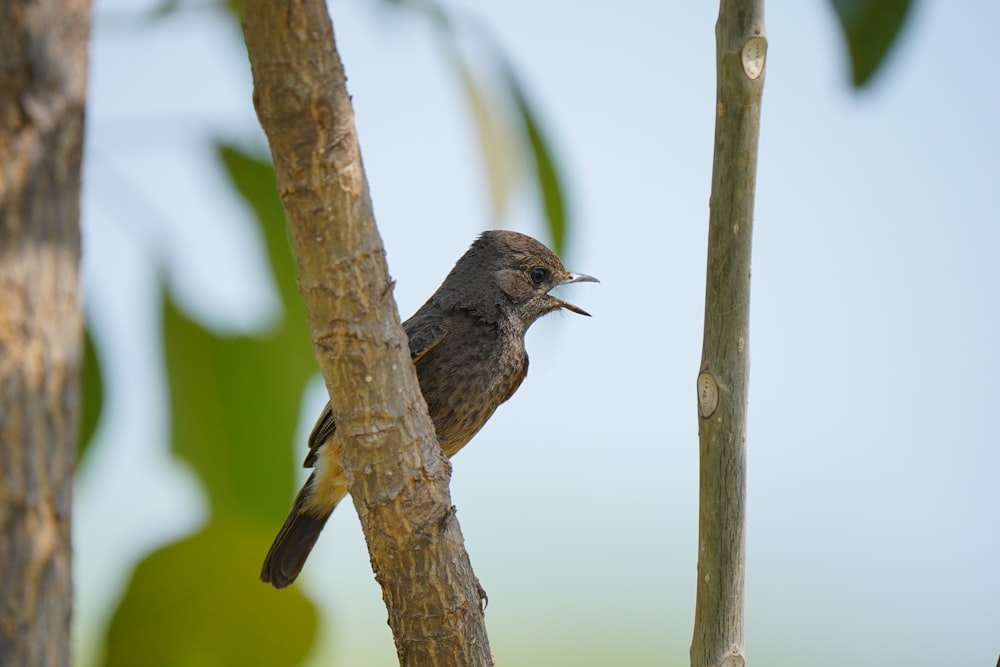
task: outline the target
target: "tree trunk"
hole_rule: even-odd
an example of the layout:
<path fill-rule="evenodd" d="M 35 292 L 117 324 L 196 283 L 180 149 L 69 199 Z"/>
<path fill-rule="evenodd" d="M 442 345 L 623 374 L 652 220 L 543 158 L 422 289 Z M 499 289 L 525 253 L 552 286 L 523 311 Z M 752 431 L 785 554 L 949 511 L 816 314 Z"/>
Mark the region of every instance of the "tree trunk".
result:
<path fill-rule="evenodd" d="M 478 587 L 448 493 L 450 466 L 440 449 L 410 359 L 408 340 L 400 323 L 360 155 L 345 74 L 336 48 L 331 24 L 324 0 L 276 3 L 271 0 L 245 0 L 244 29 L 253 74 L 255 107 L 270 144 L 278 187 L 286 211 L 317 358 L 325 378 L 342 440 L 342 462 L 347 472 L 349 489 L 365 534 L 373 567 L 382 590 L 401 665 L 492 666 Z"/>
<path fill-rule="evenodd" d="M 748 338 L 751 242 L 761 96 L 767 44 L 764 31 L 763 0 L 722 0 L 717 25 L 717 93 L 715 147 L 711 199 L 703 352 L 697 387 L 699 411 L 700 467 L 699 553 L 694 635 L 691 650 L 691 667 L 739 667 L 745 663 L 743 638 L 745 507 L 745 450 L 747 390 L 749 366 Z"/>
<path fill-rule="evenodd" d="M 70 533 L 71 495 L 78 431 L 78 379 L 81 356 L 81 316 L 78 292 L 80 178 L 90 4 L 84 0 L 15 0 L 0 3 L 0 667 L 70 666 L 70 620 L 72 604 Z"/>

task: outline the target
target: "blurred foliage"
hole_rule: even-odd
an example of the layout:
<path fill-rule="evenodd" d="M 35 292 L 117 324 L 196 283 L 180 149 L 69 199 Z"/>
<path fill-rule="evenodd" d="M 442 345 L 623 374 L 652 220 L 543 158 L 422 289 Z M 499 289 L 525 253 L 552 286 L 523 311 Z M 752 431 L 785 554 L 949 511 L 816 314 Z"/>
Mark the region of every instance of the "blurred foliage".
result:
<path fill-rule="evenodd" d="M 496 105 L 490 102 L 490 94 L 458 54 L 453 51 L 449 60 L 462 86 L 473 119 L 489 191 L 493 220 L 502 220 L 518 180 L 517 156 L 511 145 L 517 140 L 502 116 L 498 114 Z"/>
<path fill-rule="evenodd" d="M 533 160 L 540 193 L 554 248 L 558 254 L 563 254 L 567 238 L 568 226 L 566 201 L 561 183 L 561 177 L 546 138 L 531 107 L 527 96 L 512 67 L 508 63 L 505 69 L 505 78 L 510 95 L 515 103 L 522 122 Z"/>
<path fill-rule="evenodd" d="M 525 87 L 509 59 L 486 28 L 458 10 L 434 0 L 380 0 L 382 4 L 402 10 L 413 10 L 427 18 L 436 30 L 436 38 L 464 91 L 480 148 L 494 225 L 500 224 L 517 185 L 529 179 L 539 194 L 540 216 L 547 224 L 550 246 L 560 255 L 565 254 L 570 226 L 561 174 L 539 116 L 529 102 Z M 486 72 L 474 67 L 459 45 L 462 37 L 471 33 L 485 54 Z M 227 12 L 238 25 L 241 19 L 242 3 L 237 0 L 220 0 L 210 4 Z M 165 16 L 184 9 L 185 4 L 179 0 L 163 0 L 153 12 L 153 16 Z"/>
<path fill-rule="evenodd" d="M 303 304 L 297 290 L 295 267 L 287 241 L 284 215 L 274 187 L 273 172 L 268 163 L 246 155 L 231 147 L 219 146 L 219 152 L 236 189 L 252 207 L 260 222 L 285 314 L 277 329 L 257 337 L 219 337 L 188 318 L 167 299 L 164 315 L 164 332 L 172 414 L 174 451 L 189 462 L 204 480 L 214 512 L 250 515 L 276 527 L 284 517 L 294 482 L 289 451 L 299 418 L 302 393 L 309 378 L 316 372 Z"/>
<path fill-rule="evenodd" d="M 852 66 L 852 82 L 855 87 L 862 87 L 870 82 L 874 74 L 884 62 L 890 48 L 897 38 L 901 27 L 911 5 L 910 0 L 830 0 L 840 24 L 846 43 Z"/>
<path fill-rule="evenodd" d="M 433 0 L 382 0 L 388 4 L 416 9 L 427 17 L 436 29 L 437 39 L 464 90 L 476 129 L 495 222 L 501 221 L 516 186 L 522 181 L 531 179 L 539 194 L 541 218 L 547 223 L 550 243 L 557 254 L 563 255 L 566 251 L 569 226 L 561 174 L 538 115 L 530 103 L 524 84 L 506 54 L 485 27 Z M 459 43 L 464 34 L 474 34 L 476 43 L 488 57 L 485 71 L 475 68 L 466 56 Z M 529 168 L 534 173 L 525 173 L 525 167 Z"/>
<path fill-rule="evenodd" d="M 172 417 L 171 447 L 203 481 L 210 503 L 211 521 L 193 536 L 154 552 L 141 562 L 112 621 L 107 638 L 107 665 L 293 665 L 301 661 L 314 641 L 318 622 L 315 606 L 295 588 L 279 593 L 258 581 L 259 565 L 291 502 L 294 485 L 292 446 L 304 387 L 315 369 L 303 306 L 297 292 L 295 268 L 287 242 L 284 217 L 269 164 L 230 146 L 218 145 L 218 153 L 233 184 L 253 210 L 265 241 L 286 315 L 275 329 L 256 337 L 217 335 L 187 317 L 166 294 L 164 298 L 163 328 Z"/>
<path fill-rule="evenodd" d="M 104 401 L 104 393 L 102 371 L 96 348 L 89 327 L 84 327 L 83 358 L 81 372 L 81 398 L 80 431 L 78 455 L 78 460 L 82 460 L 88 450 L 100 419 Z"/>
<path fill-rule="evenodd" d="M 314 607 L 296 590 L 279 592 L 255 580 L 265 546 L 277 528 L 241 523 L 235 517 L 219 514 L 218 519 L 196 535 L 154 552 L 139 565 L 108 632 L 106 665 L 110 667 L 192 667 L 297 665 L 304 659 L 315 636 L 318 622 Z"/>

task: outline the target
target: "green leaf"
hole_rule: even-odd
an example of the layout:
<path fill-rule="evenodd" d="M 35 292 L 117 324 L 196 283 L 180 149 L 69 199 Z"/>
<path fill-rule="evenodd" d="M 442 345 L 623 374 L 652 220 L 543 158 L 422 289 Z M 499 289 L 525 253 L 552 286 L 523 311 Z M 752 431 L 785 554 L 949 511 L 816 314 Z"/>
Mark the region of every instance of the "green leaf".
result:
<path fill-rule="evenodd" d="M 169 298 L 165 299 L 163 322 L 173 428 L 172 449 L 191 463 L 205 483 L 214 512 L 257 517 L 271 523 L 282 520 L 293 491 L 292 440 L 299 418 L 301 397 L 307 382 L 316 371 L 303 305 L 296 286 L 294 262 L 287 241 L 284 213 L 275 191 L 273 172 L 268 164 L 231 146 L 219 146 L 219 154 L 235 186 L 251 206 L 260 224 L 286 314 L 276 330 L 257 336 L 217 336 L 186 316 Z"/>
<path fill-rule="evenodd" d="M 297 335 L 304 331 L 306 345 L 309 341 L 304 307 L 297 285 L 297 272 L 288 237 L 284 209 L 276 190 L 274 170 L 266 156 L 253 155 L 235 145 L 220 142 L 216 144 L 217 153 L 234 186 L 251 208 L 260 224 L 275 280 L 286 311 L 286 325 L 294 328 L 290 335 Z"/>
<path fill-rule="evenodd" d="M 513 129 L 503 116 L 491 105 L 483 85 L 478 82 L 455 48 L 450 50 L 453 55 L 450 59 L 466 94 L 466 98 L 474 120 L 491 199 L 493 217 L 495 222 L 503 218 L 520 175 L 519 162 L 513 148 L 518 144 Z"/>
<path fill-rule="evenodd" d="M 110 623 L 105 667 L 255 667 L 292 666 L 300 663 L 309 651 L 317 630 L 317 611 L 295 586 L 279 592 L 258 582 L 261 548 L 270 536 L 256 527 L 232 523 L 224 525 L 212 524 L 196 535 L 155 552 L 138 566 L 123 600 Z"/>
<path fill-rule="evenodd" d="M 164 295 L 163 330 L 172 422 L 171 444 L 173 451 L 188 461 L 205 486 L 210 505 L 211 523 L 202 533 L 156 551 L 140 563 L 110 627 L 107 642 L 108 666 L 294 665 L 301 661 L 314 641 L 317 621 L 314 606 L 294 589 L 278 592 L 258 582 L 259 568 L 269 544 L 290 506 L 294 489 L 293 437 L 297 429 L 302 393 L 315 368 L 302 302 L 296 287 L 294 263 L 287 242 L 283 211 L 275 191 L 273 173 L 265 161 L 230 147 L 219 146 L 219 153 L 233 183 L 252 209 L 263 234 L 286 313 L 279 325 L 259 336 L 216 335 L 188 317 L 168 295 Z"/>
<path fill-rule="evenodd" d="M 78 460 L 82 461 L 88 451 L 98 425 L 102 411 L 104 398 L 102 373 L 96 348 L 89 327 L 84 327 L 83 358 L 81 373 L 81 398 L 80 435 L 78 451 Z"/>
<path fill-rule="evenodd" d="M 536 170 L 536 176 L 545 214 L 552 240 L 553 250 L 561 256 L 566 248 L 567 226 L 566 202 L 562 187 L 560 175 L 547 140 L 524 91 L 512 67 L 505 67 L 507 83 L 524 125 Z"/>
<path fill-rule="evenodd" d="M 858 87 L 866 85 L 883 62 L 890 48 L 898 36 L 900 28 L 910 7 L 910 0 L 831 0 L 833 8 L 839 20 L 851 58 L 853 86 Z"/>
<path fill-rule="evenodd" d="M 172 418 L 172 449 L 191 464 L 205 484 L 213 511 L 222 515 L 253 516 L 277 526 L 287 510 L 293 489 L 293 459 L 291 454 L 304 386 L 314 369 L 304 339 L 296 343 L 283 336 L 260 338 L 217 336 L 190 319 L 168 297 L 162 314 Z"/>
<path fill-rule="evenodd" d="M 489 34 L 481 31 L 476 40 L 491 50 L 495 66 L 501 73 L 503 86 L 519 118 L 509 122 L 503 118 L 503 103 L 492 108 L 483 92 L 484 88 L 464 62 L 458 42 L 458 31 L 469 23 L 456 20 L 456 13 L 435 0 L 386 0 L 387 4 L 416 10 L 428 17 L 460 78 L 472 111 L 489 181 L 494 217 L 502 215 L 518 174 L 517 160 L 509 154 L 510 138 L 512 125 L 522 129 L 534 168 L 544 216 L 549 229 L 553 249 L 560 255 L 565 250 L 569 226 L 566 200 L 563 190 L 560 173 L 545 133 L 511 62 Z"/>

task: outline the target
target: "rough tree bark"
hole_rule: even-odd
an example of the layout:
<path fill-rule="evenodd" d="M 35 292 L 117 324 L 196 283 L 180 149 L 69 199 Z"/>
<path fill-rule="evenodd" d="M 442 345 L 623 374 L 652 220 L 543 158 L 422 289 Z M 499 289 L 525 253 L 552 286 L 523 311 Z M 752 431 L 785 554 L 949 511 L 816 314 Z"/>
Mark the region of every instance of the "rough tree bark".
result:
<path fill-rule="evenodd" d="M 478 587 L 451 504 L 449 490 L 450 465 L 440 450 L 410 361 L 408 341 L 400 323 L 360 155 L 345 74 L 336 49 L 331 22 L 323 0 L 275 3 L 270 0 L 244 1 L 244 31 L 253 74 L 255 107 L 270 144 L 278 187 L 286 212 L 318 362 L 325 378 L 338 425 L 345 438 L 342 455 L 352 497 L 366 537 L 373 568 L 382 589 L 401 665 L 492 665 Z"/>
<path fill-rule="evenodd" d="M 690 656 L 692 667 L 739 667 L 745 663 L 743 636 L 745 510 L 745 447 L 747 391 L 749 365 L 748 338 L 751 244 L 760 110 L 767 43 L 764 30 L 763 0 L 722 0 L 716 28 L 717 48 L 717 93 L 715 147 L 710 211 L 704 335 L 702 360 L 697 382 L 699 412 L 700 472 L 699 545 L 695 624 Z"/>
<path fill-rule="evenodd" d="M 82 328 L 78 289 L 78 270 L 80 254 L 79 205 L 89 14 L 89 1 L 17 0 L 0 3 L 0 666 L 70 666 L 70 620 L 72 605 L 70 554 L 71 491 L 77 441 L 78 389 Z"/>

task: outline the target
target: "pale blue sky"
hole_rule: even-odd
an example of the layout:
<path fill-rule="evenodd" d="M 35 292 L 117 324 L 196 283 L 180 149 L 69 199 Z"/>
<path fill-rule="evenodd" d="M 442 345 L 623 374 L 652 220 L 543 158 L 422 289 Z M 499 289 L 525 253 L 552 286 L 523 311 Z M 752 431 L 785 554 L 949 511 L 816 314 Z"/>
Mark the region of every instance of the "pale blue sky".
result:
<path fill-rule="evenodd" d="M 869 91 L 851 92 L 843 50 L 827 2 L 768 2 L 769 53 L 763 107 L 753 268 L 748 502 L 747 651 L 752 663 L 774 665 L 992 665 L 999 651 L 1000 449 L 995 427 L 1000 226 L 1000 82 L 993 66 L 1000 4 L 918 2 L 899 44 Z M 511 665 L 555 664 L 543 655 L 634 657 L 636 665 L 686 664 L 693 610 L 697 499 L 697 430 L 694 385 L 699 359 L 714 103 L 714 3 L 541 3 L 514 1 L 463 4 L 483 20 L 514 60 L 564 167 L 575 225 L 566 264 L 603 281 L 563 291 L 595 317 L 550 317 L 528 335 L 533 368 L 524 386 L 456 460 L 452 490 L 475 569 L 491 595 L 487 620 L 496 656 Z M 108 0 L 96 4 L 84 200 L 86 291 L 111 363 L 110 411 L 77 493 L 78 616 L 86 656 L 135 559 L 154 545 L 188 532 L 201 520 L 200 490 L 168 459 L 150 255 L 165 255 L 184 304 L 219 327 L 246 329 L 273 317 L 277 302 L 262 270 L 259 240 L 247 233 L 246 213 L 210 157 L 210 140 L 217 136 L 263 147 L 250 101 L 249 72 L 238 32 L 210 12 L 191 12 L 147 26 L 127 20 L 136 3 Z M 415 310 L 490 218 L 479 159 L 462 93 L 424 21 L 356 0 L 331 6 L 339 45 L 347 70 L 375 207 L 403 317 Z M 332 621 L 323 646 L 343 665 L 390 665 L 394 651 L 355 516 L 342 510 L 330 524 L 306 573 L 307 584 Z M 537 236 L 545 234 L 526 192 L 504 223 Z M 308 396 L 304 422 L 324 400 L 318 382 Z"/>

